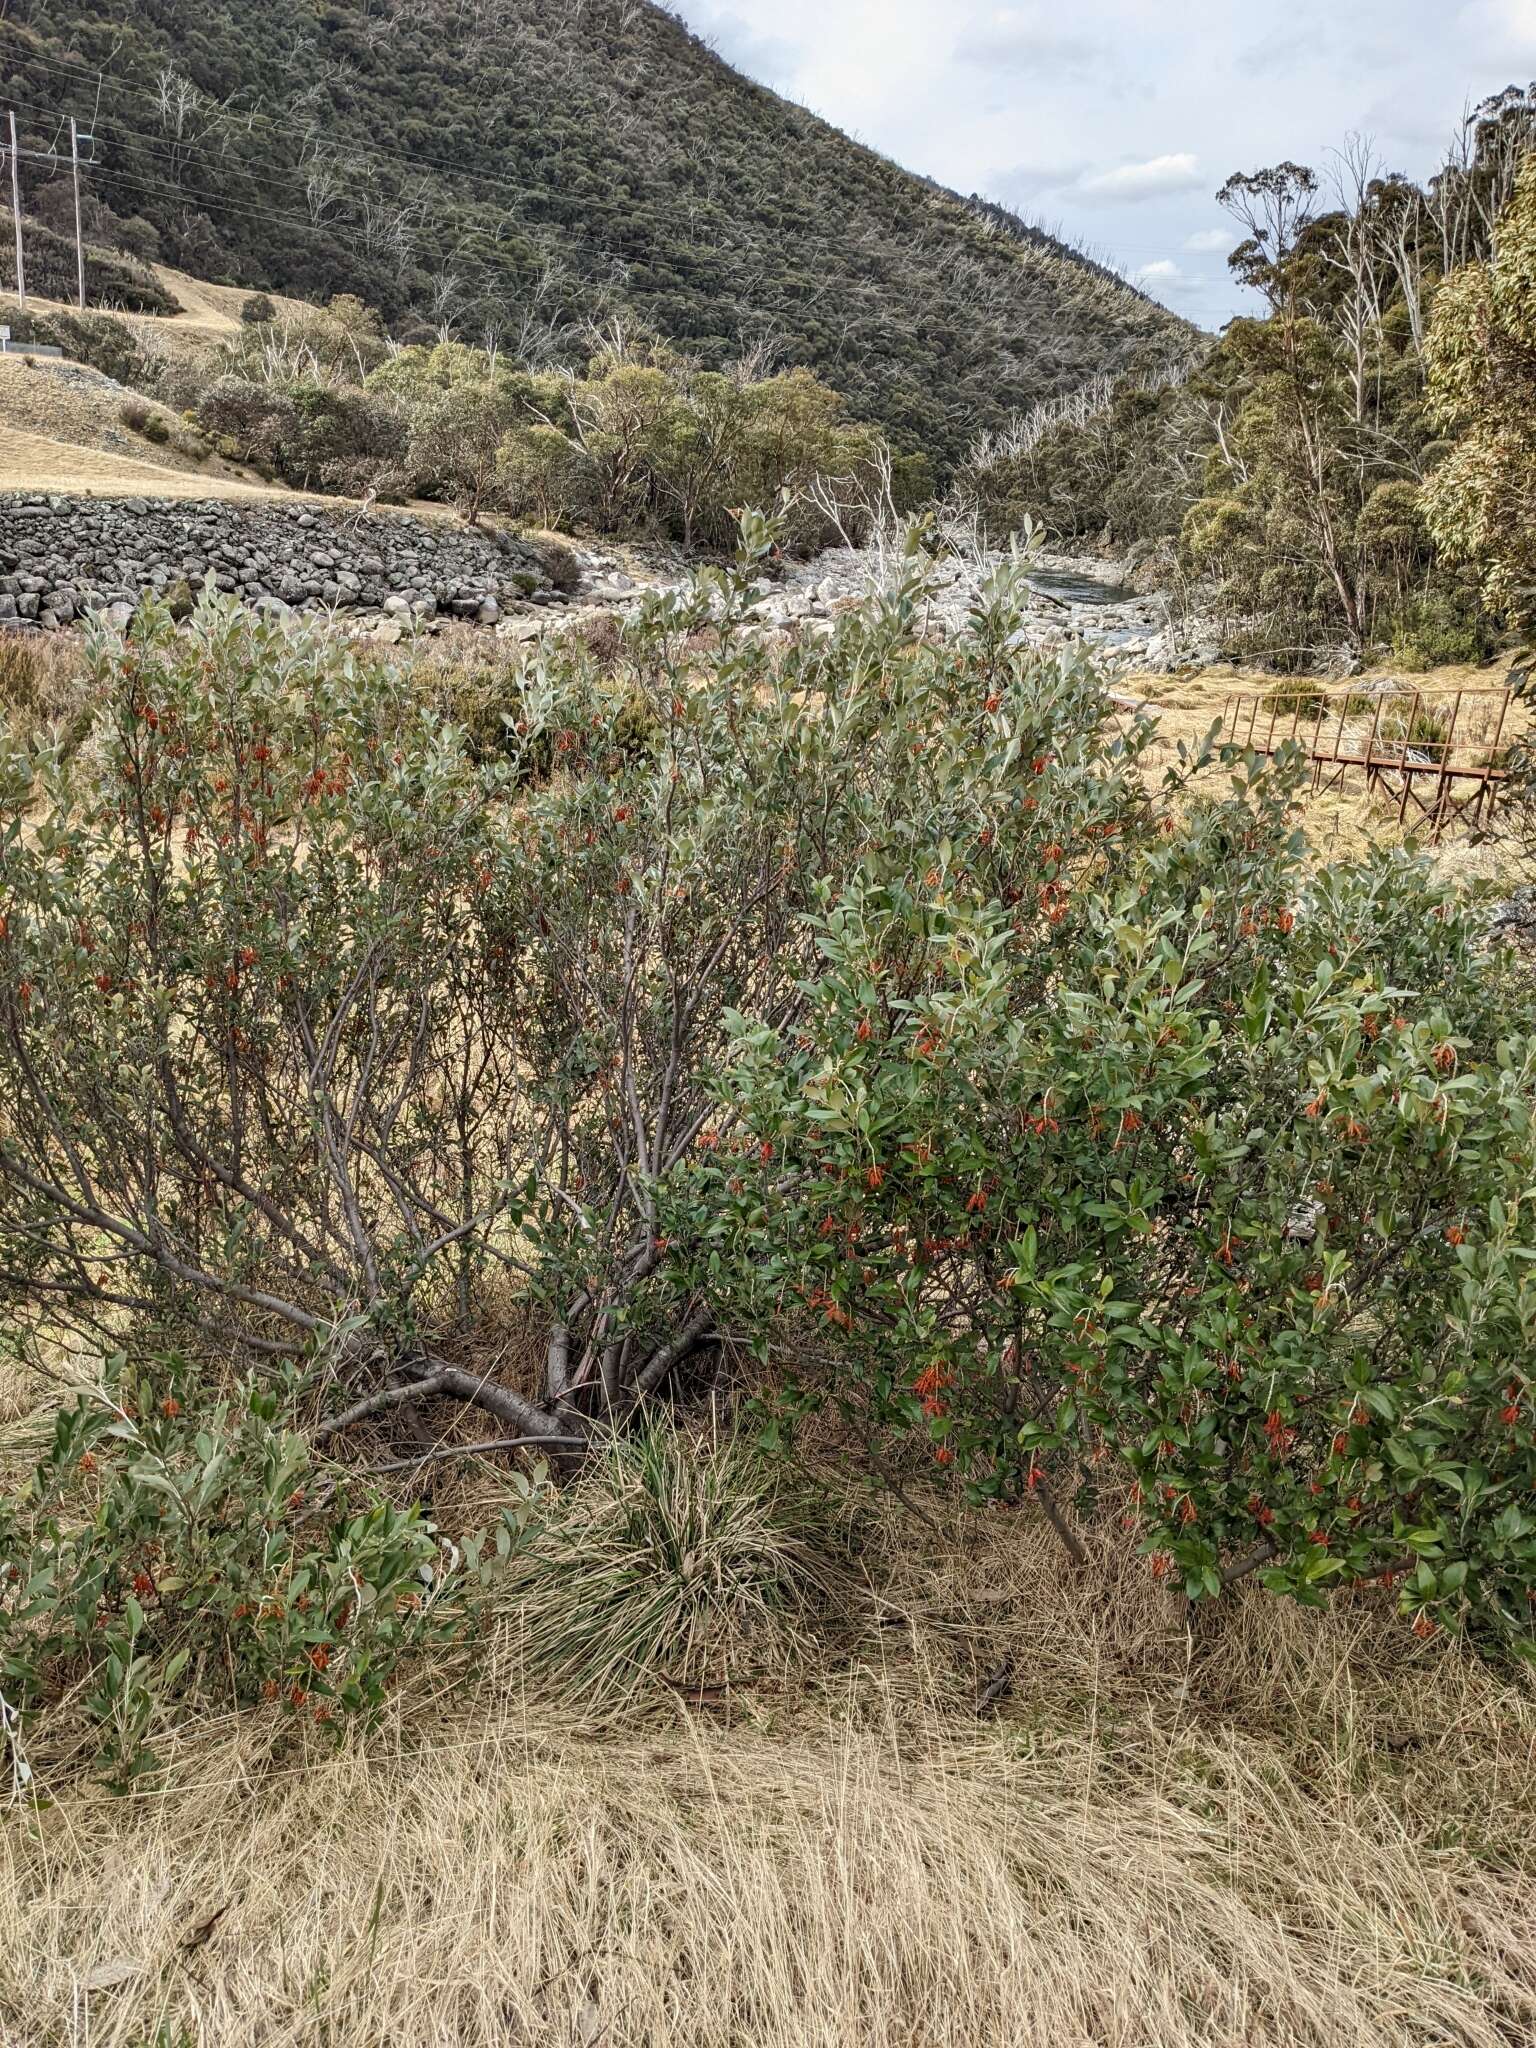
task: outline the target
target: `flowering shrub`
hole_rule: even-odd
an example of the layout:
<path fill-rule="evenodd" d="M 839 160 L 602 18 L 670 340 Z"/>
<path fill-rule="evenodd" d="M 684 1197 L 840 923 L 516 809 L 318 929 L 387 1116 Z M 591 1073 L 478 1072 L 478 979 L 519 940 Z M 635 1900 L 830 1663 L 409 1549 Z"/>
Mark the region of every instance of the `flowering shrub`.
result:
<path fill-rule="evenodd" d="M 248 1384 L 227 1397 L 210 1398 L 199 1372 L 178 1361 L 135 1372 L 120 1359 L 104 1392 L 71 1402 L 57 1417 L 52 1443 L 19 1496 L 0 1502 L 0 1688 L 14 1709 L 36 1708 L 75 1686 L 107 1759 L 127 1775 L 155 1765 L 151 1739 L 165 1718 L 199 1699 L 219 1703 L 271 1701 L 322 1726 L 375 1709 L 407 1652 L 457 1633 L 474 1582 L 415 1509 L 401 1510 L 378 1498 L 355 1498 L 319 1470 L 309 1441 L 281 1423 L 279 1392 Z"/>
<path fill-rule="evenodd" d="M 1416 862 L 1396 856 L 1307 877 L 1275 793 L 1260 781 L 1179 821 L 1104 811 L 1063 747 L 979 813 L 969 837 L 893 849 L 826 902 L 813 923 L 822 962 L 794 1029 L 742 1019 L 721 1099 L 742 1121 L 729 1159 L 697 1162 L 692 1200 L 716 1213 L 702 1240 L 738 1275 L 739 1313 L 762 1329 L 787 1298 L 816 1329 L 813 1390 L 830 1390 L 873 1429 L 914 1432 L 974 1499 L 1035 1497 L 1075 1548 L 1071 1509 L 1108 1490 L 1160 1577 L 1207 1597 L 1250 1571 L 1304 1600 L 1364 1578 L 1391 1583 L 1420 1634 L 1463 1616 L 1528 1648 L 1536 1577 L 1536 1404 L 1532 1398 L 1531 1091 L 1536 1045 L 1506 1029 L 1478 928 Z M 960 735 L 947 755 L 924 754 L 939 789 L 959 770 Z M 1005 697 L 981 760 L 1004 753 L 1012 708 Z"/>
<path fill-rule="evenodd" d="M 751 582 L 778 536 L 749 514 L 740 566 L 647 606 L 610 656 L 549 642 L 502 680 L 501 746 L 468 739 L 421 700 L 410 674 L 207 602 L 184 636 L 161 617 L 97 649 L 98 729 L 72 763 L 10 759 L 0 881 L 0 1294 L 24 1337 L 132 1321 L 273 1360 L 322 1350 L 358 1395 L 345 1421 L 429 1392 L 479 1403 L 507 1430 L 575 1452 L 599 1424 L 622 1423 L 735 1336 L 795 1358 L 806 1399 L 835 1398 L 876 1438 L 905 1434 L 977 1499 L 1036 1500 L 1073 1545 L 1082 1512 L 1113 1499 L 1158 1574 L 1205 1598 L 1251 1572 L 1305 1599 L 1363 1579 L 1388 1579 L 1421 1632 L 1457 1619 L 1523 1641 L 1536 1574 L 1529 1292 L 1532 1044 L 1477 924 L 1423 866 L 1402 855 L 1313 871 L 1289 822 L 1289 771 L 1248 767 L 1211 793 L 1206 749 L 1155 770 L 1149 725 L 1115 716 L 1089 663 L 1031 651 L 1005 574 L 952 642 L 927 635 L 928 565 L 914 548 L 885 598 L 787 647 L 754 629 Z M 539 1336 L 543 1364 L 518 1385 L 472 1365 L 483 1318 L 510 1295 Z"/>

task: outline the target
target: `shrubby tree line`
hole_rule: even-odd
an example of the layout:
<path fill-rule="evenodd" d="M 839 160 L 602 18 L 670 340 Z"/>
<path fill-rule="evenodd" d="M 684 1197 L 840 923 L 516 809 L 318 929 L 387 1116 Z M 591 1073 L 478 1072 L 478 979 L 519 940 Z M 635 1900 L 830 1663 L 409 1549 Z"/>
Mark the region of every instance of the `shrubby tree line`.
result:
<path fill-rule="evenodd" d="M 1216 585 L 1236 651 L 1299 667 L 1327 650 L 1388 645 L 1416 663 L 1481 659 L 1502 627 L 1530 624 L 1531 517 L 1519 487 L 1529 431 L 1528 282 L 1536 244 L 1533 93 L 1512 88 L 1476 109 L 1444 167 L 1423 187 L 1381 169 L 1363 143 L 1345 150 L 1328 179 L 1292 162 L 1230 179 L 1219 195 L 1242 234 L 1229 264 L 1265 303 L 1262 316 L 1235 319 L 1205 355 L 1150 362 L 1067 405 L 1019 421 L 979 442 L 965 475 L 991 526 L 1003 530 L 1027 512 L 1076 537 L 1104 536 Z"/>
<path fill-rule="evenodd" d="M 928 495 L 932 477 L 920 457 L 893 461 L 878 431 L 848 422 L 841 399 L 805 369 L 774 372 L 752 362 L 707 372 L 655 336 L 615 326 L 592 339 L 592 353 L 580 371 L 531 370 L 484 349 L 449 340 L 389 349 L 375 317 L 355 301 L 333 301 L 325 311 L 290 320 L 252 319 L 226 353 L 227 369 L 195 406 L 198 427 L 225 453 L 300 487 L 446 499 L 473 521 L 493 508 L 539 526 L 666 533 L 687 547 L 727 545 L 735 530 L 731 508 L 786 497 L 798 506 L 788 537 L 809 546 L 834 537 L 839 504 L 855 532 L 869 508 L 900 512 Z M 823 510 L 808 502 L 813 485 Z"/>
<path fill-rule="evenodd" d="M 187 1687 L 332 1716 L 375 1703 L 405 1652 L 458 1636 L 541 1522 L 536 1471 L 512 1520 L 453 1554 L 350 1466 L 460 1413 L 570 1477 L 661 1415 L 752 1394 L 739 1425 L 795 1466 L 804 1417 L 829 1405 L 884 1483 L 959 1487 L 979 1510 L 1046 1516 L 1072 1555 L 1120 1542 L 1196 1602 L 1252 1580 L 1304 1601 L 1374 1585 L 1419 1637 L 1462 1628 L 1487 1648 L 1529 1653 L 1536 1564 L 1531 1045 L 1527 986 L 1431 868 L 1400 852 L 1314 867 L 1291 824 L 1288 769 L 1196 752 L 1159 774 L 1082 657 L 1028 648 L 1012 569 L 979 595 L 967 634 L 939 645 L 920 632 L 932 567 L 914 543 L 893 589 L 824 638 L 775 649 L 748 628 L 753 581 L 785 533 L 749 513 L 739 564 L 651 602 L 603 656 L 577 636 L 451 668 L 411 667 L 206 600 L 185 633 L 148 605 L 127 637 L 93 641 L 93 731 L 74 753 L 10 748 L 0 860 L 0 1304 L 23 1353 L 111 1357 L 99 1393 L 64 1407 L 52 1451 L 0 1521 L 0 1691 L 32 1705 L 84 1677 L 110 1739 L 132 1752 Z M 566 1609 L 586 1598 L 580 1545 L 563 1557 Z"/>

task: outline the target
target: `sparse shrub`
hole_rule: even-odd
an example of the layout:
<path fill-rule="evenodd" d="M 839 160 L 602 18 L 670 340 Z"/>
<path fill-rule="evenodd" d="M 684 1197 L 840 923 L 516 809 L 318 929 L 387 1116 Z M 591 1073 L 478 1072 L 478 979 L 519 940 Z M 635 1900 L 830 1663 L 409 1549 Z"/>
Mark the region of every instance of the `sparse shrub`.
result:
<path fill-rule="evenodd" d="M 580 561 L 573 549 L 557 541 L 548 539 L 539 542 L 537 552 L 546 580 L 553 588 L 567 595 L 574 593 L 580 586 L 582 575 Z"/>
<path fill-rule="evenodd" d="M 141 429 L 144 438 L 157 445 L 167 445 L 172 437 L 172 429 L 163 415 L 157 412 L 148 412 Z"/>
<path fill-rule="evenodd" d="M 617 614 L 610 612 L 599 612 L 583 619 L 578 628 L 582 638 L 589 651 L 600 664 L 610 665 L 616 660 L 622 645 L 623 630 L 622 623 Z"/>
<path fill-rule="evenodd" d="M 246 297 L 239 312 L 242 323 L 249 325 L 264 325 L 272 323 L 277 318 L 272 300 L 263 292 Z"/>
<path fill-rule="evenodd" d="M 1311 678 L 1297 677 L 1272 686 L 1266 694 L 1265 703 L 1285 720 L 1298 713 L 1302 718 L 1312 721 L 1320 719 L 1328 705 L 1328 695 L 1323 683 Z"/>
<path fill-rule="evenodd" d="M 87 669 L 74 636 L 34 633 L 24 634 L 0 630 L 0 711 L 12 736 L 23 741 L 50 735 L 70 748 L 80 736 L 89 693 Z"/>
<path fill-rule="evenodd" d="M 1450 731 L 1450 712 L 1444 705 L 1421 699 L 1415 701 L 1396 701 L 1383 712 L 1377 735 L 1384 742 L 1395 741 L 1412 748 L 1437 752 L 1443 750 Z"/>
<path fill-rule="evenodd" d="M 151 415 L 150 408 L 142 399 L 130 398 L 123 403 L 119 410 L 119 419 L 130 431 L 142 434 Z"/>

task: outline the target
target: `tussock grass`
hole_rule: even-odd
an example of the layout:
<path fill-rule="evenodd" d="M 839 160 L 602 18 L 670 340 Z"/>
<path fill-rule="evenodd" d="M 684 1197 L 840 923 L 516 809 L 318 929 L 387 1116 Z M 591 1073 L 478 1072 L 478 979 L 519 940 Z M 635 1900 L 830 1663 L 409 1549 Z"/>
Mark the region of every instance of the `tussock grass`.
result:
<path fill-rule="evenodd" d="M 387 1728 L 334 1754 L 259 1718 L 188 1734 L 161 1785 L 123 1800 L 78 1782 L 0 1832 L 0 2038 L 21 2048 L 140 2044 L 581 2044 L 581 2048 L 995 2048 L 1235 2048 L 1515 2048 L 1536 2031 L 1536 1712 L 1528 1685 L 1449 1650 L 1417 1645 L 1398 1621 L 1364 1601 L 1313 1614 L 1252 1594 L 1193 1639 L 1118 1541 L 1099 1540 L 1085 1584 L 1030 1517 L 937 1514 L 932 1524 L 882 1501 L 859 1512 L 867 1591 L 848 1595 L 827 1651 L 693 1707 L 668 1687 L 633 1695 L 625 1712 L 530 1674 L 515 1613 L 474 1695 L 400 1695 Z M 994 1718 L 977 1719 L 978 1680 L 1005 1656 L 1015 1677 Z"/>
<path fill-rule="evenodd" d="M 657 1428 L 607 1445 L 596 1467 L 562 1497 L 526 1553 L 516 1559 L 506 1596 L 515 1624 L 511 1636 L 526 1671 L 587 1702 L 622 1700 L 657 1682 L 698 1686 L 739 1680 L 744 1671 L 782 1673 L 809 1650 L 812 1621 L 836 1596 L 838 1581 L 826 1506 L 786 1464 L 770 1465 L 743 1439 L 716 1442 Z"/>

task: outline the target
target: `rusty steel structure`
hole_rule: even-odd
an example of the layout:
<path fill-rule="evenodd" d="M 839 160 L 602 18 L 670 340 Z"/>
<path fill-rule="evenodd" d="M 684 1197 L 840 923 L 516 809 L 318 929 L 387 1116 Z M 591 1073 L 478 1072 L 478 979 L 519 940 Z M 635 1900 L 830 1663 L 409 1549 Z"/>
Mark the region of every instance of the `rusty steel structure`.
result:
<path fill-rule="evenodd" d="M 1221 743 L 1269 757 L 1295 746 L 1310 765 L 1312 793 L 1343 787 L 1352 778 L 1359 778 L 1368 794 L 1387 795 L 1404 829 L 1424 830 L 1433 844 L 1457 825 L 1476 830 L 1489 824 L 1508 774 L 1506 734 L 1516 690 L 1509 685 L 1483 689 L 1454 688 L 1439 691 L 1380 684 L 1309 690 L 1304 685 L 1259 696 L 1235 693 L 1224 703 Z"/>

